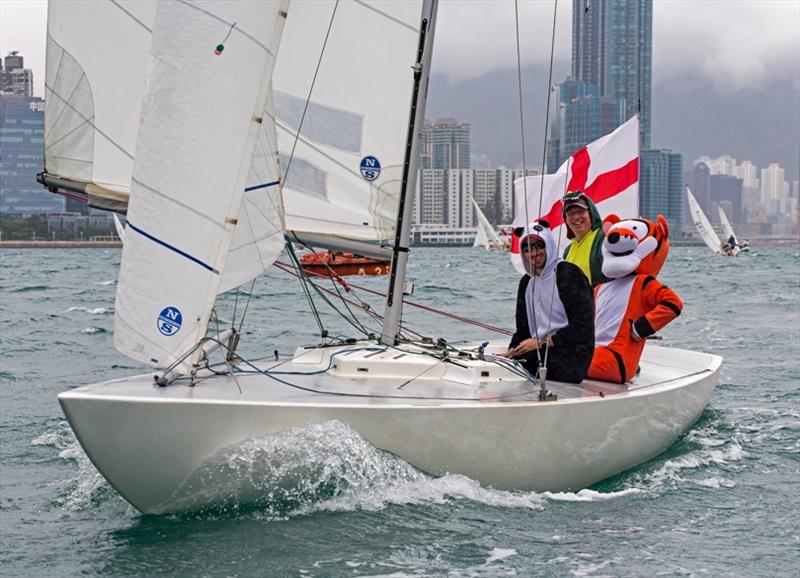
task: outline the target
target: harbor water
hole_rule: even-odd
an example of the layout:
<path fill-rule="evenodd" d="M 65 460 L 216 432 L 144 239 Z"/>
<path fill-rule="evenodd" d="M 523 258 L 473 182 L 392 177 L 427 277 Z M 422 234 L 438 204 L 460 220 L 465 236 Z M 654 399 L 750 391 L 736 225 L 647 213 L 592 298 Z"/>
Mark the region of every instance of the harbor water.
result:
<path fill-rule="evenodd" d="M 0 250 L 0 576 L 315 576 L 796 576 L 800 561 L 800 246 L 756 246 L 736 258 L 717 257 L 702 247 L 674 247 L 660 278 L 683 297 L 684 313 L 662 331 L 662 346 L 705 351 L 725 356 L 718 386 L 699 421 L 661 456 L 577 493 L 500 492 L 457 474 L 434 478 L 375 448 L 342 423 L 324 423 L 242 443 L 224 454 L 237 495 L 212 508 L 179 515 L 143 516 L 124 501 L 95 470 L 70 431 L 56 399 L 59 391 L 147 370 L 113 350 L 113 316 L 119 249 Z M 512 327 L 517 277 L 505 254 L 465 248 L 412 250 L 408 276 L 415 282 L 413 301 L 502 327 Z M 291 354 L 297 346 L 319 342 L 319 329 L 296 279 L 274 268 L 254 285 L 239 353 L 248 358 Z M 421 334 L 450 341 L 498 339 L 503 336 L 406 306 L 403 321 Z M 354 330 L 320 304 L 321 321 L 333 335 L 355 336 Z M 231 295 L 220 300 L 218 317 L 241 316 L 245 300 Z M 383 291 L 387 278 L 348 278 L 356 286 Z M 353 293 L 383 310 L 380 299 L 354 287 Z M 268 460 L 278 450 L 281 464 Z"/>

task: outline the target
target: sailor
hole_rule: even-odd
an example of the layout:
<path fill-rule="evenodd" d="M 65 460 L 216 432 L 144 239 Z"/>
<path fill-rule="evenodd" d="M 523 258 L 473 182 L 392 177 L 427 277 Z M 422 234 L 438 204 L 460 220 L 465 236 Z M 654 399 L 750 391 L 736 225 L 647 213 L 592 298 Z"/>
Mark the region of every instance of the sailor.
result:
<path fill-rule="evenodd" d="M 566 193 L 563 200 L 563 217 L 567 232 L 567 238 L 572 240 L 564 252 L 564 260 L 575 264 L 582 270 L 593 287 L 607 280 L 602 271 L 602 253 L 601 249 L 604 236 L 602 232 L 602 220 L 599 212 L 593 201 L 583 191 L 575 191 Z"/>
<path fill-rule="evenodd" d="M 593 294 L 587 278 L 577 266 L 558 257 L 556 242 L 547 222 L 541 221 L 528 226 L 522 233 L 520 246 L 523 265 L 527 273 L 519 282 L 516 305 L 516 331 L 504 356 L 522 360 L 527 370 L 536 375 L 540 366 L 547 366 L 547 379 L 573 383 L 580 383 L 586 376 L 594 348 L 594 325 Z"/>

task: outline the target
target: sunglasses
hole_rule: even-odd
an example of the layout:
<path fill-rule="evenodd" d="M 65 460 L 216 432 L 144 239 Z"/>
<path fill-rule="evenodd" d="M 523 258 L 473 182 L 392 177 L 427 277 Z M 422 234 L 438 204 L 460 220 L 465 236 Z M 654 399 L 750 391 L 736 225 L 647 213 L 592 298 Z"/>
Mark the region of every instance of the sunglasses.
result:
<path fill-rule="evenodd" d="M 532 242 L 528 242 L 523 245 L 521 249 L 522 251 L 541 250 L 545 249 L 545 242 L 541 240 L 537 240 Z"/>

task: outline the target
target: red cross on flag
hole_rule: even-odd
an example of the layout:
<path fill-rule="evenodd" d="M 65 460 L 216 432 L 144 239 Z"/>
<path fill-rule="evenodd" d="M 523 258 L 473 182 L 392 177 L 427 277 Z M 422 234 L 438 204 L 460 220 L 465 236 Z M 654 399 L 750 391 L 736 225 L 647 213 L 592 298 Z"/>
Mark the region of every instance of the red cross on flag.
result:
<path fill-rule="evenodd" d="M 547 220 L 559 241 L 559 255 L 566 246 L 566 231 L 563 227 L 562 198 L 568 192 L 583 191 L 595 202 L 602 217 L 613 212 L 623 218 L 638 218 L 639 130 L 639 115 L 635 115 L 611 133 L 589 144 L 572 154 L 555 173 L 542 176 L 528 176 L 514 181 L 515 210 L 514 227 L 520 227 L 537 220 Z M 524 274 L 519 254 L 519 239 L 512 234 L 511 261 L 517 269 Z"/>

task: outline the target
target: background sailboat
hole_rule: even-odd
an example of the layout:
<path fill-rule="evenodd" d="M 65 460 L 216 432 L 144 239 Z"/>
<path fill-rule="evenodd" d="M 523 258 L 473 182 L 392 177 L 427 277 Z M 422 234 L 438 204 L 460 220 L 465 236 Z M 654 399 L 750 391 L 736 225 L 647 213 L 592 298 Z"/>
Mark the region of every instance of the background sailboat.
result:
<path fill-rule="evenodd" d="M 722 254 L 722 243 L 701 208 L 688 186 L 687 185 L 686 190 L 689 207 L 690 215 L 700 237 L 709 248 L 715 253 Z"/>
<path fill-rule="evenodd" d="M 720 221 L 723 230 L 723 234 L 725 241 L 728 245 L 728 249 L 734 256 L 741 252 L 747 245 L 740 243 L 740 240 L 736 236 L 732 227 L 721 205 L 717 204 Z M 732 239 L 734 243 L 730 243 Z"/>
<path fill-rule="evenodd" d="M 473 247 L 480 247 L 489 250 L 499 250 L 508 249 L 511 244 L 507 241 L 502 240 L 484 214 L 475 200 L 471 199 L 473 205 L 475 209 L 478 222 L 476 238 Z"/>

